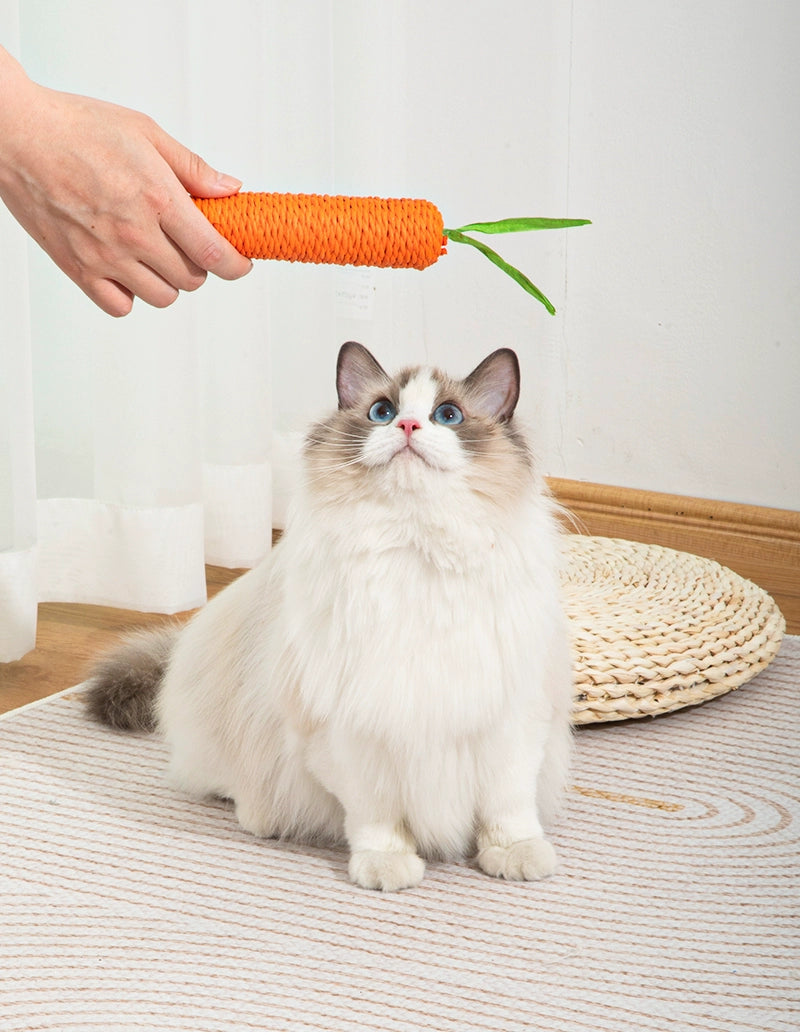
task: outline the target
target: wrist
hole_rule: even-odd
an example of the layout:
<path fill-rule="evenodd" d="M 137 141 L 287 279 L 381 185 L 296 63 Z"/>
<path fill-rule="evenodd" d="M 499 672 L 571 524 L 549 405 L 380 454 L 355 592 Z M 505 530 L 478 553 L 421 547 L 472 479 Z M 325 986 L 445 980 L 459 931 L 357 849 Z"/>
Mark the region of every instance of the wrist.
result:
<path fill-rule="evenodd" d="M 14 108 L 18 94 L 25 91 L 27 86 L 33 85 L 21 65 L 10 53 L 0 46 L 0 120 L 4 120 Z"/>
<path fill-rule="evenodd" d="M 33 130 L 31 113 L 34 106 L 37 92 L 42 89 L 29 78 L 17 60 L 0 46 L 0 173 L 3 167 L 12 162 L 25 146 L 25 140 Z"/>

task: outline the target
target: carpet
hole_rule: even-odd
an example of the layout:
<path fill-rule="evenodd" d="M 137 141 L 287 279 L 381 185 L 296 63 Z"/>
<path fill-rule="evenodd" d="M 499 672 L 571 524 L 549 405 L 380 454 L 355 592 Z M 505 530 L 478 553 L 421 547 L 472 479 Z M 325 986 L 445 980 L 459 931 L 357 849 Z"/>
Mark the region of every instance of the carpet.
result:
<path fill-rule="evenodd" d="M 228 804 L 189 801 L 163 784 L 164 748 L 156 738 L 111 733 L 84 718 L 79 687 L 0 718 L 0 1026 L 4 1030 L 643 1030 L 789 1030 L 800 1027 L 798 900 L 800 637 L 786 637 L 774 662 L 743 688 L 702 705 L 656 718 L 579 729 L 574 791 L 554 835 L 562 865 L 550 881 L 527 885 L 493 881 L 468 865 L 433 864 L 420 888 L 389 895 L 364 891 L 347 883 L 345 853 L 258 840 L 238 829 Z"/>

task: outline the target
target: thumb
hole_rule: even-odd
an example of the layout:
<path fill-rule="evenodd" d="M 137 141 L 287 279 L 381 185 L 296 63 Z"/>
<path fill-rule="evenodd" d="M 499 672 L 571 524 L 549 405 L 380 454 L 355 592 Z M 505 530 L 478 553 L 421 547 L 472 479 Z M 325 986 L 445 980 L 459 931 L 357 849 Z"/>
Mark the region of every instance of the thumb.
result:
<path fill-rule="evenodd" d="M 158 127 L 160 131 L 153 143 L 172 169 L 178 179 L 187 191 L 194 196 L 203 198 L 214 197 L 224 197 L 238 192 L 242 186 L 242 182 L 237 178 L 219 172 L 209 165 L 199 156 L 185 147 Z"/>

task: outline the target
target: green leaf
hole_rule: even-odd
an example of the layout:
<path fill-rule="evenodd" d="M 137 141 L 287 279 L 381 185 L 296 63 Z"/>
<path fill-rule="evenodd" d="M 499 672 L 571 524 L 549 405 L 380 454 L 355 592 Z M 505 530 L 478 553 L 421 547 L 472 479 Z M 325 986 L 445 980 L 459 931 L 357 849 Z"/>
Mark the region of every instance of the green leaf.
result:
<path fill-rule="evenodd" d="M 523 287 L 523 289 L 543 304 L 551 315 L 555 314 L 555 309 L 550 301 L 546 297 L 529 279 L 526 275 L 508 263 L 484 243 L 467 236 L 459 230 L 444 229 L 444 234 L 451 242 L 467 244 L 477 249 L 519 284 Z"/>
<path fill-rule="evenodd" d="M 591 220 L 581 219 L 564 219 L 540 217 L 519 217 L 490 222 L 482 222 L 470 224 L 457 228 L 456 232 L 462 232 L 471 231 L 492 234 L 553 229 L 563 229 L 591 224 Z"/>

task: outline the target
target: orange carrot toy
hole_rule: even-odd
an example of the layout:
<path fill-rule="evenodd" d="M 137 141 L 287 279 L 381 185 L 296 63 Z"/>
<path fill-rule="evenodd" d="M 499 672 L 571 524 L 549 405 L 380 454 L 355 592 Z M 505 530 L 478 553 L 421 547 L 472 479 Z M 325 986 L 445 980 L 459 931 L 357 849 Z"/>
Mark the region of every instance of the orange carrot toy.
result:
<path fill-rule="evenodd" d="M 441 214 L 436 206 L 425 200 L 245 192 L 229 197 L 217 199 L 194 199 L 197 206 L 221 234 L 247 257 L 294 261 L 424 269 L 446 252 L 446 241 L 469 244 L 478 249 L 554 313 L 553 305 L 531 281 L 484 244 L 466 235 L 465 230 L 492 233 L 561 228 L 588 224 L 588 220 L 525 218 L 473 224 L 454 230 L 444 228 Z"/>

